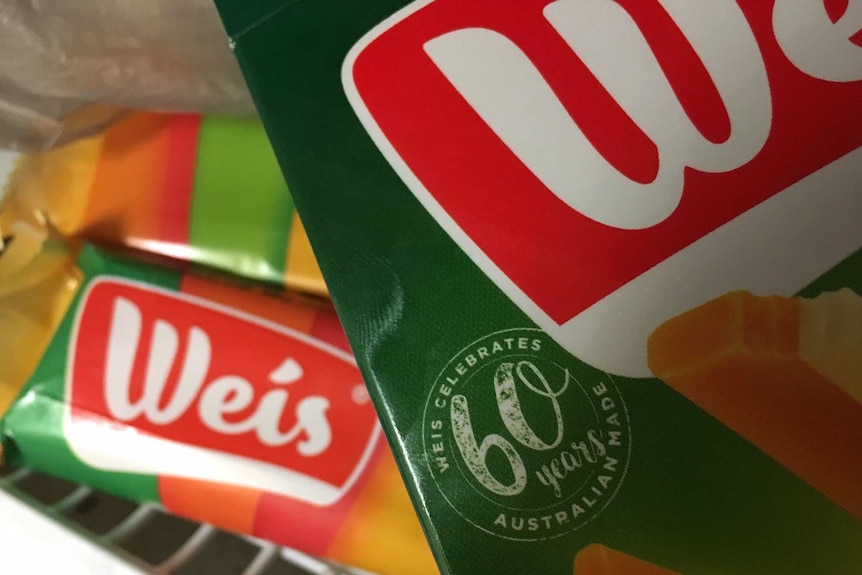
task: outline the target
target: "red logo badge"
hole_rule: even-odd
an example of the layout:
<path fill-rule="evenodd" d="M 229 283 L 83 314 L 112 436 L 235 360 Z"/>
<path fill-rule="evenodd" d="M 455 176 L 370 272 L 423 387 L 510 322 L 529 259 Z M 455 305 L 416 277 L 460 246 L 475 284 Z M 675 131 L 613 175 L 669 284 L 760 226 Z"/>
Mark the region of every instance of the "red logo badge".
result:
<path fill-rule="evenodd" d="M 745 288 L 792 294 L 862 245 L 857 218 L 862 215 L 858 150 L 862 144 L 862 49 L 857 43 L 862 11 L 832 1 L 830 9 L 793 0 L 696 2 L 620 0 L 541 0 L 518 2 L 437 0 L 415 2 L 380 25 L 354 46 L 343 67 L 343 83 L 349 100 L 377 145 L 419 200 L 480 267 L 545 330 L 576 355 L 610 372 L 647 376 L 644 339 L 664 319 L 729 289 Z M 844 231 L 827 238 L 805 235 L 823 225 Z M 785 251 L 804 257 L 782 259 Z"/>
<path fill-rule="evenodd" d="M 361 472 L 376 443 L 380 428 L 359 372 L 349 354 L 306 335 L 203 299 L 117 278 L 94 280 L 81 300 L 71 345 L 68 377 L 70 412 L 65 425 L 72 450 L 88 465 L 109 470 L 181 476 L 256 488 L 319 505 L 331 504 L 339 499 Z"/>

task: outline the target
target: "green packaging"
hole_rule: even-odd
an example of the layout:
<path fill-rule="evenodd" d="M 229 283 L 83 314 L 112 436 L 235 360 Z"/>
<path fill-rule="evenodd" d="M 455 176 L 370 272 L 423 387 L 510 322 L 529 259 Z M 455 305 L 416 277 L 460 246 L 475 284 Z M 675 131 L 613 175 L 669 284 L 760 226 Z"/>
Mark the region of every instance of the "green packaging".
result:
<path fill-rule="evenodd" d="M 454 575 L 859 574 L 862 570 L 862 296 L 862 135 L 860 54 L 848 4 L 741 0 L 704 3 L 573 1 L 538 2 L 321 0 L 314 2 L 216 0 L 222 16 L 442 573 Z"/>

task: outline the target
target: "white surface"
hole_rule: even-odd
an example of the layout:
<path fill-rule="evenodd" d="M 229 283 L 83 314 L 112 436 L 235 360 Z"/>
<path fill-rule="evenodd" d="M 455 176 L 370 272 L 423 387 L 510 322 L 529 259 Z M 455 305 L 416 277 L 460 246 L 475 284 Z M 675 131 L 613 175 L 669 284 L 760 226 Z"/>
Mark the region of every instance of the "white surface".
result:
<path fill-rule="evenodd" d="M 0 489 L 0 560 L 3 566 L 3 573 L 11 575 L 37 573 L 62 573 L 66 575 L 139 575 L 144 572 L 124 562 L 99 546 L 37 512 L 9 494 Z"/>

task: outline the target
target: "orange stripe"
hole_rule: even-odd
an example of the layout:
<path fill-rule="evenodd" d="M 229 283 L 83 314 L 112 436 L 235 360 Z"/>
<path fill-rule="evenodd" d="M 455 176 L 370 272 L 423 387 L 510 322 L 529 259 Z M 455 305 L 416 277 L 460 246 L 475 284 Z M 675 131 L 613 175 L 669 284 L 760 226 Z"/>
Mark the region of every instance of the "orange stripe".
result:
<path fill-rule="evenodd" d="M 262 493 L 257 490 L 222 484 L 183 478 L 159 476 L 158 481 L 159 498 L 166 509 L 175 514 L 210 524 L 223 529 L 244 534 L 251 534 L 258 505 Z"/>
<path fill-rule="evenodd" d="M 591 544 L 579 552 L 575 557 L 573 569 L 574 575 L 679 575 L 678 573 L 642 560 L 630 555 L 612 549 L 600 544 Z"/>
<path fill-rule="evenodd" d="M 105 136 L 102 151 L 93 179 L 90 197 L 85 216 L 85 235 L 111 242 L 124 243 L 156 238 L 159 230 L 158 216 L 165 176 L 166 162 L 170 139 L 170 116 L 146 113 L 137 113 L 109 130 Z"/>
<path fill-rule="evenodd" d="M 326 556 L 338 562 L 361 566 L 365 569 L 385 571 L 392 573 L 410 573 L 416 575 L 438 575 L 438 571 L 391 452 L 386 450 L 376 466 L 353 507 L 343 522 Z"/>
<path fill-rule="evenodd" d="M 317 311 L 308 305 L 278 298 L 250 290 L 240 289 L 214 281 L 199 278 L 192 276 L 184 276 L 181 282 L 181 292 L 204 298 L 288 327 L 304 333 L 310 333 Z"/>

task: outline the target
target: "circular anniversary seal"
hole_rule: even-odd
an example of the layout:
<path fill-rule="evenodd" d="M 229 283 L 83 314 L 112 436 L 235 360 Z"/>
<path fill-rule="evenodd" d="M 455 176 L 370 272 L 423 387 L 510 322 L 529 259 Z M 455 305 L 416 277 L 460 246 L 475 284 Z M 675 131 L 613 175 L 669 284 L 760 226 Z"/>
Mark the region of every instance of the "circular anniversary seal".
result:
<path fill-rule="evenodd" d="M 423 424 L 423 438 L 427 465 L 442 495 L 458 514 L 480 529 L 505 539 L 534 540 L 553 538 L 583 526 L 604 509 L 613 498 L 625 477 L 630 451 L 630 431 L 625 405 L 610 376 L 582 366 L 539 329 L 518 328 L 492 333 L 463 348 L 438 375 L 426 403 Z"/>

